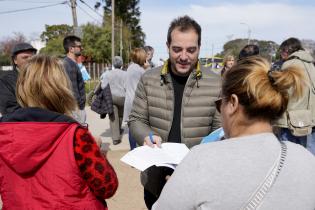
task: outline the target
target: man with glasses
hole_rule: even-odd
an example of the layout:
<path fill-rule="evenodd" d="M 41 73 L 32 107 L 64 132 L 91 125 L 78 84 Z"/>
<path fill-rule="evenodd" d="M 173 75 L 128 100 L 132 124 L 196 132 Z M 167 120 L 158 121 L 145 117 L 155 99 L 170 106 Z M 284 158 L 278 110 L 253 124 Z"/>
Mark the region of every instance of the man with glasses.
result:
<path fill-rule="evenodd" d="M 64 66 L 67 73 L 72 84 L 72 87 L 73 93 L 77 101 L 78 105 L 78 110 L 72 113 L 74 118 L 79 122 L 82 124 L 84 124 L 86 120 L 86 114 L 84 109 L 86 100 L 85 94 L 84 81 L 80 70 L 77 64 L 77 58 L 81 55 L 83 48 L 81 43 L 81 39 L 78 37 L 72 35 L 64 38 L 63 42 L 63 46 L 65 50 L 66 54 L 66 56 L 64 59 Z"/>
<path fill-rule="evenodd" d="M 219 96 L 221 80 L 220 76 L 212 71 L 201 66 L 198 61 L 201 43 L 201 27 L 196 21 L 187 16 L 183 16 L 176 19 L 171 23 L 168 31 L 166 44 L 170 58 L 161 66 L 146 72 L 139 81 L 135 96 L 131 113 L 129 117 L 129 126 L 131 134 L 136 140 L 139 145 L 146 144 L 150 146 L 154 144 L 160 145 L 163 142 L 167 142 L 184 143 L 190 148 L 200 143 L 201 139 L 212 131 L 220 127 L 219 113 L 215 110 L 215 101 Z M 160 192 L 166 181 L 166 178 L 173 172 L 164 167 L 158 167 L 152 166 L 142 174 L 142 183 L 144 186 L 144 197 L 146 205 L 150 209 L 154 202 L 158 199 Z"/>

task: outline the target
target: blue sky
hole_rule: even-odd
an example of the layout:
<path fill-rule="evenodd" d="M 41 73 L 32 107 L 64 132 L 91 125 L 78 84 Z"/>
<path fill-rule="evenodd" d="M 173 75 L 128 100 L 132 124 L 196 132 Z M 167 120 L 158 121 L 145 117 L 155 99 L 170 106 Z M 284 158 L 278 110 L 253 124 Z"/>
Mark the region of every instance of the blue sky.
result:
<path fill-rule="evenodd" d="M 240 38 L 247 38 L 249 28 L 251 32 L 251 38 L 268 40 L 272 40 L 280 43 L 285 39 L 291 36 L 297 37 L 301 39 L 315 39 L 315 27 L 312 20 L 313 20 L 315 8 L 315 1 L 311 0 L 257 0 L 253 1 L 245 0 L 223 0 L 219 1 L 201 0 L 140 0 L 141 20 L 141 24 L 146 35 L 146 43 L 151 45 L 156 49 L 155 60 L 167 57 L 165 44 L 167 29 L 171 21 L 178 16 L 187 14 L 194 18 L 202 26 L 202 41 L 201 56 L 209 56 L 213 53 L 221 51 L 224 43 L 231 39 Z M 1 14 L 1 12 L 60 3 L 65 0 L 0 0 L 0 35 L 0 39 L 10 36 L 15 32 L 20 32 L 26 35 L 30 39 L 36 39 L 44 29 L 44 24 L 72 24 L 71 8 L 67 5 L 61 5 L 40 9 L 8 14 Z M 79 24 L 101 21 L 99 16 L 78 0 L 78 4 L 77 11 Z M 95 0 L 83 0 L 89 5 L 93 7 Z"/>

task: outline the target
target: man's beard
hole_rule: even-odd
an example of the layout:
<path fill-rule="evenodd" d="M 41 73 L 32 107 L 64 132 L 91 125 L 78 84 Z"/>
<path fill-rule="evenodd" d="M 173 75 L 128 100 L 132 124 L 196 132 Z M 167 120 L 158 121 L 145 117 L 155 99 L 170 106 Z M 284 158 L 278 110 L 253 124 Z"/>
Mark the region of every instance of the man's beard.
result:
<path fill-rule="evenodd" d="M 176 60 L 172 61 L 170 59 L 171 69 L 169 70 L 173 70 L 173 73 L 175 70 L 175 74 L 176 74 L 180 76 L 187 76 L 196 68 L 197 64 L 198 61 L 194 62 L 176 62 Z M 190 66 L 189 71 L 185 74 L 183 74 L 177 71 L 176 64 L 190 64 Z"/>
<path fill-rule="evenodd" d="M 77 57 L 82 55 L 83 54 L 79 51 L 80 52 L 75 52 L 74 55 L 77 56 Z"/>

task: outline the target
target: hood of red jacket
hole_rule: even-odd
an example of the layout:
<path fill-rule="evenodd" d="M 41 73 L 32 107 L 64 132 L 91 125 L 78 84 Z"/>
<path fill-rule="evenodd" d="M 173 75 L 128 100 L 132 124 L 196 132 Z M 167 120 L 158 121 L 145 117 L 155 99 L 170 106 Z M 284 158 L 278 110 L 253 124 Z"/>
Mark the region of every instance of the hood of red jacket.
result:
<path fill-rule="evenodd" d="M 16 172 L 22 175 L 34 174 L 48 158 L 61 141 L 63 136 L 66 135 L 71 126 L 74 122 L 59 122 L 49 121 L 49 119 L 56 119 L 56 115 L 61 115 L 56 113 L 47 113 L 43 111 L 44 117 L 41 119 L 49 122 L 6 120 L 8 121 L 1 120 L 0 127 L 0 156 L 4 162 Z M 33 112 L 23 115 L 24 117 Z"/>

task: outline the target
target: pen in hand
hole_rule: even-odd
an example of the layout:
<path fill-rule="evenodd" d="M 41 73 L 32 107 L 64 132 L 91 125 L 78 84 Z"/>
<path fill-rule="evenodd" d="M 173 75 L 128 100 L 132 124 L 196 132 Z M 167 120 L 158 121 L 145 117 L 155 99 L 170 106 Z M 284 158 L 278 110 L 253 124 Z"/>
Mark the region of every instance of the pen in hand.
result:
<path fill-rule="evenodd" d="M 153 133 L 154 132 L 150 131 L 149 136 L 149 138 L 152 144 L 156 144 L 155 143 L 153 139 Z"/>
<path fill-rule="evenodd" d="M 153 145 L 155 145 L 160 148 L 161 146 L 161 141 L 162 141 L 160 137 L 156 135 L 151 131 L 150 131 L 148 136 L 145 137 L 145 141 L 148 146 L 153 147 L 155 146 Z"/>

